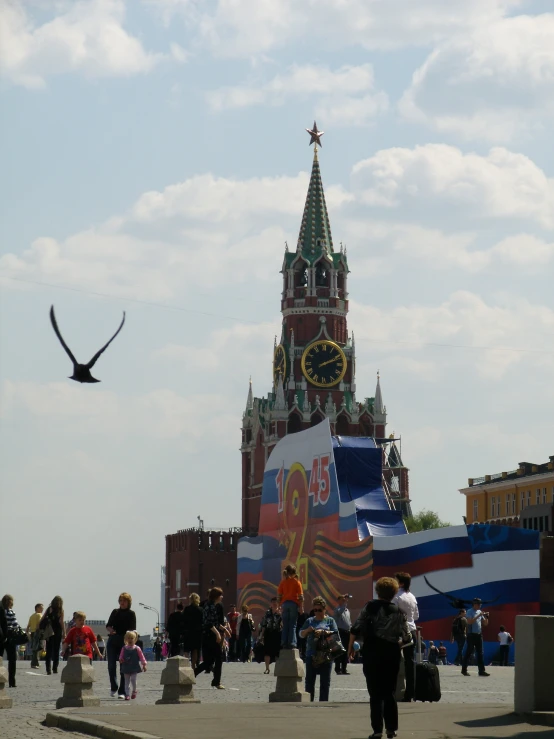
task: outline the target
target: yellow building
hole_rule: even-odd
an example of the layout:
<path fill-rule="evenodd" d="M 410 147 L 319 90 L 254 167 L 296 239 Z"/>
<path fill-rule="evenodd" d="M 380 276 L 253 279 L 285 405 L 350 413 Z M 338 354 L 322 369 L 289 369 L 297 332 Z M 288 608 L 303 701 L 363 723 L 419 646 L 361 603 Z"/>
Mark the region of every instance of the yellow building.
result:
<path fill-rule="evenodd" d="M 466 496 L 466 523 L 492 523 L 533 528 L 542 531 L 552 530 L 552 509 L 554 505 L 554 456 L 549 456 L 549 462 L 541 464 L 523 462 L 519 464 L 518 469 L 468 480 L 468 487 L 460 489 L 460 493 Z M 531 511 L 525 511 L 531 506 L 536 507 Z"/>

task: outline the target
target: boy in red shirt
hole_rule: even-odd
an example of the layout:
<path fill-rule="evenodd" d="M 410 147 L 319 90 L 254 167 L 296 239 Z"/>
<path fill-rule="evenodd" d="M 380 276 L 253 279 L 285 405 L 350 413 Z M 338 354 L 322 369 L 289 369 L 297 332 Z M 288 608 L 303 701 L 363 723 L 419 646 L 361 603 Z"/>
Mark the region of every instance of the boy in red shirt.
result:
<path fill-rule="evenodd" d="M 71 655 L 83 655 L 88 657 L 92 663 L 93 649 L 96 653 L 99 660 L 104 659 L 97 645 L 97 640 L 93 631 L 87 626 L 85 626 L 86 616 L 84 612 L 78 611 L 74 613 L 75 626 L 70 629 L 65 638 L 63 643 L 71 646 Z"/>

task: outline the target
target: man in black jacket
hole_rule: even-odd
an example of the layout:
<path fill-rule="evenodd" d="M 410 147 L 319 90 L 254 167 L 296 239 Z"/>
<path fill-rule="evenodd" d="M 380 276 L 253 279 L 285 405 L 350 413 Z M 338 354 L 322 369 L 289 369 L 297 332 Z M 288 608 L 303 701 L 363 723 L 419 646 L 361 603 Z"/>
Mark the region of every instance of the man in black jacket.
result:
<path fill-rule="evenodd" d="M 355 640 L 363 638 L 362 654 L 363 668 L 370 700 L 371 723 L 374 737 L 381 737 L 384 723 L 387 738 L 397 737 L 398 721 L 398 712 L 395 694 L 401 655 L 401 644 L 412 640 L 406 617 L 392 601 L 398 591 L 397 579 L 385 577 L 378 580 L 375 586 L 378 598 L 367 603 L 362 610 L 350 633 L 349 654 L 354 657 L 353 645 Z"/>
<path fill-rule="evenodd" d="M 169 615 L 166 628 L 170 641 L 170 657 L 179 656 L 180 652 L 180 643 L 183 638 L 184 626 L 183 613 L 184 607 L 182 603 L 178 602 L 175 611 Z"/>

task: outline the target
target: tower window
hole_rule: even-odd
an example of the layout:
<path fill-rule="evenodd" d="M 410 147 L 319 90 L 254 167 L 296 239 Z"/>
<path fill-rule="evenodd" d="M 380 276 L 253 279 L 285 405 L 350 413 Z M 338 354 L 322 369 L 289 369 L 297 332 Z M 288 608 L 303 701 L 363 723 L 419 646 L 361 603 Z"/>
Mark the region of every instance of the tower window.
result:
<path fill-rule="evenodd" d="M 341 413 L 338 417 L 336 422 L 335 429 L 335 434 L 339 436 L 344 436 L 348 435 L 349 429 L 349 423 L 347 418 L 345 414 Z"/>
<path fill-rule="evenodd" d="M 316 286 L 320 286 L 323 287 L 327 286 L 327 271 L 323 263 L 319 262 L 316 267 L 316 271 L 315 275 L 316 279 Z"/>
<path fill-rule="evenodd" d="M 324 420 L 322 415 L 318 413 L 315 413 L 311 418 L 311 427 L 313 427 L 317 425 L 323 421 Z"/>
<path fill-rule="evenodd" d="M 289 418 L 287 426 L 287 433 L 290 434 L 296 433 L 302 430 L 302 421 L 300 417 L 297 413 L 293 413 Z"/>

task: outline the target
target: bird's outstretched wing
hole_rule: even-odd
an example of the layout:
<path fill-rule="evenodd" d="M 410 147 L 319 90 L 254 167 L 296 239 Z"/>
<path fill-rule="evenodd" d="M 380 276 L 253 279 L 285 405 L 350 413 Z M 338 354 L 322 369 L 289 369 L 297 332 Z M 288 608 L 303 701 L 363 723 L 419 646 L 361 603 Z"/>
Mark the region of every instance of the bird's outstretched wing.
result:
<path fill-rule="evenodd" d="M 120 332 L 125 322 L 125 312 L 123 312 L 123 318 L 121 323 L 119 327 L 115 333 L 110 339 L 92 358 L 87 364 L 86 367 L 90 370 L 92 368 L 98 359 Z"/>
<path fill-rule="evenodd" d="M 454 607 L 458 607 L 460 608 L 467 604 L 467 605 L 471 605 L 471 601 L 465 601 L 461 599 L 456 598 L 453 596 L 438 589 L 431 584 L 428 580 L 426 576 L 423 577 L 426 583 L 432 590 L 441 595 L 442 595 L 448 599 Z"/>
<path fill-rule="evenodd" d="M 71 360 L 75 366 L 78 364 L 73 354 L 65 342 L 59 330 L 56 319 L 54 311 L 54 307 L 52 304 L 50 311 L 50 319 L 54 330 L 61 344 Z"/>

